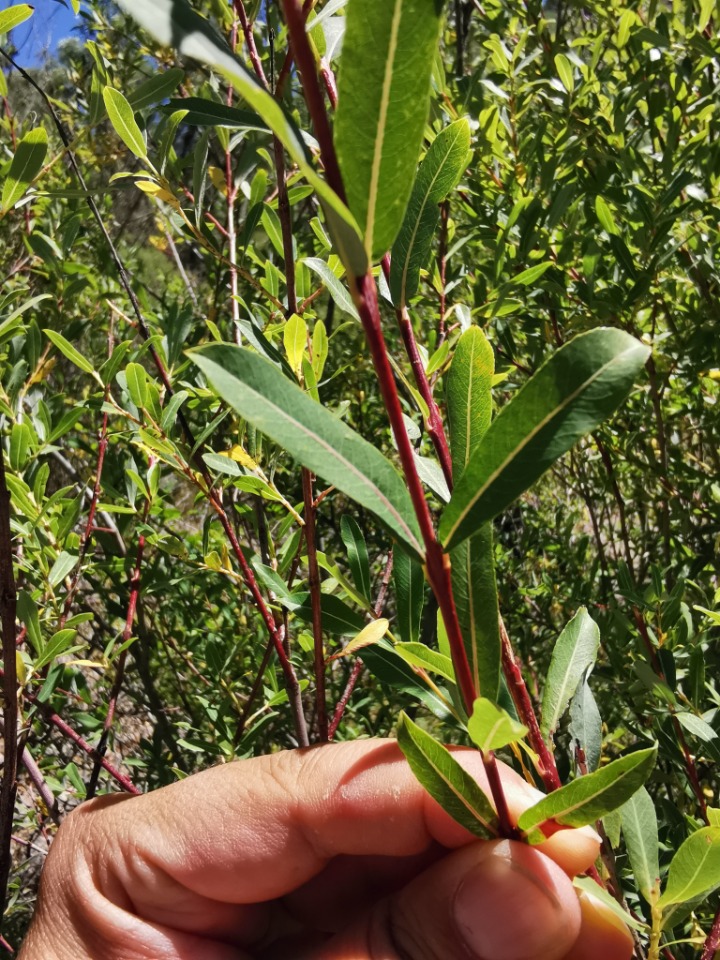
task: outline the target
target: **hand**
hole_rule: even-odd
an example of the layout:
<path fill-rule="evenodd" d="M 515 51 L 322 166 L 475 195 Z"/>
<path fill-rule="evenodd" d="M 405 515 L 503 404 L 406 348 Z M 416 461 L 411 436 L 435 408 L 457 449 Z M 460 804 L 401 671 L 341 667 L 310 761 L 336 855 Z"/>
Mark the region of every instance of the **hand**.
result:
<path fill-rule="evenodd" d="M 587 869 L 597 856 L 598 838 L 591 829 L 561 831 L 537 849 L 511 841 L 478 842 L 443 812 L 416 782 L 394 741 L 368 740 L 281 753 L 217 767 L 142 797 L 109 796 L 85 803 L 67 818 L 54 841 L 44 870 L 36 915 L 19 960 L 350 960 L 630 960 L 633 944 L 624 924 L 592 898 L 579 898 L 568 877 Z M 509 768 L 500 766 L 511 815 L 515 818 L 539 795 Z M 488 788 L 478 753 L 461 750 L 456 755 L 483 787 Z"/>

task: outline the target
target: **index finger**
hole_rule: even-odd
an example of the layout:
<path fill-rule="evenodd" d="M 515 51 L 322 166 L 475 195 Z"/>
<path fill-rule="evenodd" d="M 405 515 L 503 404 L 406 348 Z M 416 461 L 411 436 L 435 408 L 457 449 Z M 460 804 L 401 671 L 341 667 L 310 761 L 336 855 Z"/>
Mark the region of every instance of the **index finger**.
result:
<path fill-rule="evenodd" d="M 216 767 L 153 793 L 118 804 L 105 811 L 114 818 L 112 836 L 123 836 L 125 826 L 132 839 L 133 857 L 161 872 L 189 890 L 216 901 L 238 904 L 256 903 L 281 897 L 319 873 L 330 859 L 339 855 L 409 856 L 426 850 L 434 841 L 453 848 L 477 840 L 439 807 L 417 782 L 395 741 L 365 740 L 291 751 Z M 582 872 L 596 859 L 599 840 L 592 830 L 576 830 L 558 833 L 539 848 L 570 873 Z M 511 815 L 515 819 L 540 796 L 508 767 L 499 765 Z M 479 753 L 461 749 L 456 756 L 487 792 L 488 788 Z M 89 826 L 102 830 L 103 811 L 88 804 L 75 815 L 80 821 L 87 813 Z"/>

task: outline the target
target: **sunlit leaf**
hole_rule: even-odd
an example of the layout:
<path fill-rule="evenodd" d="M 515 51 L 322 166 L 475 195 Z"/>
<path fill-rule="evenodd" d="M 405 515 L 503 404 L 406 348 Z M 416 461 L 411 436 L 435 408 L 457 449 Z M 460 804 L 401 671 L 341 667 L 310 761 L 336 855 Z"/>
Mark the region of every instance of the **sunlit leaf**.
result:
<path fill-rule="evenodd" d="M 103 97 L 109 118 L 115 131 L 131 152 L 140 159 L 147 158 L 147 146 L 135 119 L 133 110 L 123 94 L 112 88 L 106 86 L 103 91 Z"/>
<path fill-rule="evenodd" d="M 622 330 L 599 328 L 576 337 L 552 355 L 494 420 L 474 452 L 443 513 L 440 526 L 441 539 L 447 549 L 452 549 L 508 506 L 581 438 L 610 416 L 630 391 L 649 354 L 649 349 Z"/>
<path fill-rule="evenodd" d="M 392 250 L 392 264 L 389 284 L 392 297 L 396 306 L 404 306 L 405 302 L 415 296 L 419 286 L 420 270 L 426 266 L 429 259 L 432 243 L 439 217 L 439 205 L 457 184 L 467 164 L 470 144 L 470 128 L 467 120 L 462 119 L 448 126 L 435 138 L 419 168 L 403 223 Z"/>
<path fill-rule="evenodd" d="M 33 6 L 26 4 L 16 4 L 0 12 L 0 34 L 6 34 L 17 26 L 25 21 L 32 16 L 34 10 Z"/>
<path fill-rule="evenodd" d="M 582 607 L 560 634 L 554 648 L 544 687 L 541 714 L 541 731 L 546 739 L 554 732 L 572 697 L 585 670 L 596 661 L 600 640 L 600 633 L 597 625 L 589 615 L 586 608 Z"/>
<path fill-rule="evenodd" d="M 497 835 L 496 816 L 489 800 L 473 778 L 462 767 L 449 751 L 407 717 L 405 713 L 401 713 L 398 723 L 397 736 L 398 743 L 418 781 L 442 808 L 468 831 L 481 838 L 491 838 Z"/>
<path fill-rule="evenodd" d="M 526 832 L 531 843 L 542 842 L 545 835 L 542 825 L 546 822 L 575 827 L 591 824 L 626 802 L 646 781 L 653 769 L 657 754 L 657 746 L 629 754 L 614 761 L 595 772 L 578 778 L 547 796 L 523 813 L 518 822 L 519 828 Z"/>
<path fill-rule="evenodd" d="M 515 720 L 504 710 L 486 698 L 479 698 L 474 701 L 472 714 L 468 721 L 468 732 L 475 745 L 483 752 L 499 750 L 524 738 L 528 732 L 528 728 Z"/>
<path fill-rule="evenodd" d="M 361 229 L 368 258 L 374 261 L 389 250 L 401 226 L 412 187 L 428 114 L 432 65 L 439 39 L 443 0 L 384 0 L 370 3 L 365 0 L 349 0 L 346 9 L 346 23 L 339 73 L 339 99 L 334 131 L 336 149 L 350 208 Z"/>
<path fill-rule="evenodd" d="M 488 522 L 451 552 L 453 593 L 476 692 L 493 700 L 497 697 L 500 682 L 501 654 L 498 601 L 493 550 L 493 528 Z M 460 338 L 456 346 L 446 385 L 453 473 L 456 480 L 461 476 L 468 462 L 481 442 L 491 422 L 492 406 L 491 390 L 494 370 L 493 350 L 479 327 L 470 327 Z"/>
<path fill-rule="evenodd" d="M 708 894 L 720 885 L 720 827 L 708 826 L 695 831 L 684 841 L 675 854 L 670 864 L 666 885 L 657 905 L 663 909 L 674 904 L 686 902 L 698 896 Z"/>
<path fill-rule="evenodd" d="M 439 675 L 450 682 L 455 684 L 455 676 L 451 659 L 447 656 L 418 642 L 400 642 L 395 644 L 395 650 L 409 665 L 420 668 L 428 672 Z"/>
<path fill-rule="evenodd" d="M 641 787 L 619 810 L 622 822 L 622 830 L 632 870 L 639 891 L 648 903 L 652 903 L 659 896 L 660 876 L 658 858 L 658 826 L 654 805 L 650 796 L 645 788 Z"/>
<path fill-rule="evenodd" d="M 191 356 L 223 399 L 260 431 L 278 443 L 302 464 L 375 514 L 406 549 L 416 556 L 423 556 L 420 535 L 411 502 L 404 483 L 394 466 L 374 447 L 304 393 L 299 387 L 288 380 L 272 363 L 246 349 L 227 344 L 213 344 L 191 352 Z"/>
<path fill-rule="evenodd" d="M 23 196 L 42 168 L 48 148 L 48 140 L 46 131 L 42 126 L 28 132 L 19 142 L 11 163 L 10 169 L 3 185 L 2 196 L 2 211 L 5 212 L 13 207 Z"/>

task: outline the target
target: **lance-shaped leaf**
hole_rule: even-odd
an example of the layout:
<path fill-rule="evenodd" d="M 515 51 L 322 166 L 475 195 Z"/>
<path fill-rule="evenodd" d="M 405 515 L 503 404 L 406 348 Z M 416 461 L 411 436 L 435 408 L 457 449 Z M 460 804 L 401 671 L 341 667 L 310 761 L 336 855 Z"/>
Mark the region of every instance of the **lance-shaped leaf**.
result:
<path fill-rule="evenodd" d="M 546 740 L 553 733 L 575 692 L 585 670 L 595 662 L 600 642 L 600 634 L 597 625 L 589 615 L 586 608 L 582 607 L 562 631 L 554 647 L 543 693 L 541 716 L 541 732 Z"/>
<path fill-rule="evenodd" d="M 641 787 L 620 809 L 623 834 L 631 866 L 638 890 L 647 902 L 651 904 L 656 900 L 659 894 L 660 879 L 658 857 L 658 827 L 656 813 L 651 797 L 645 788 Z"/>
<path fill-rule="evenodd" d="M 365 275 L 368 263 L 357 224 L 345 205 L 312 166 L 300 133 L 278 100 L 247 71 L 212 25 L 195 11 L 187 0 L 118 0 L 119 6 L 162 45 L 174 47 L 182 54 L 209 65 L 225 76 L 239 93 L 275 134 L 298 166 L 302 174 L 315 189 L 321 199 L 329 227 L 340 256 L 347 268 L 357 276 Z"/>
<path fill-rule="evenodd" d="M 427 672 L 439 675 L 453 684 L 456 682 L 451 658 L 418 642 L 400 642 L 395 645 L 395 650 L 401 658 L 410 665 L 421 669 Z"/>
<path fill-rule="evenodd" d="M 28 4 L 18 4 L 0 12 L 0 34 L 5 34 L 29 18 L 34 13 L 34 8 Z"/>
<path fill-rule="evenodd" d="M 195 126 L 203 126 L 224 127 L 232 129 L 243 129 L 269 132 L 268 126 L 256 113 L 199 97 L 191 97 L 184 99 L 174 99 L 170 101 L 166 109 L 170 113 L 181 110 L 185 112 L 182 119 L 183 123 Z"/>
<path fill-rule="evenodd" d="M 350 208 L 362 230 L 367 257 L 377 259 L 390 249 L 402 223 L 414 179 L 425 126 L 428 117 L 431 74 L 440 31 L 443 0 L 349 0 L 346 10 L 346 24 L 339 72 L 339 100 L 334 132 L 336 149 Z"/>
<path fill-rule="evenodd" d="M 497 750 L 524 738 L 529 729 L 514 719 L 504 710 L 486 698 L 479 698 L 474 701 L 472 715 L 468 721 L 468 731 L 472 740 L 479 749 L 484 752 Z"/>
<path fill-rule="evenodd" d="M 28 132 L 19 142 L 3 186 L 2 195 L 2 213 L 12 208 L 25 193 L 42 168 L 48 146 L 47 134 L 43 127 L 38 127 Z"/>
<path fill-rule="evenodd" d="M 629 393 L 649 354 L 647 347 L 623 331 L 607 328 L 599 328 L 576 337 L 551 356 L 495 419 L 473 454 L 444 511 L 440 526 L 440 538 L 447 549 L 452 549 L 507 507 L 580 439 L 609 417 Z"/>
<path fill-rule="evenodd" d="M 461 119 L 448 126 L 434 140 L 420 166 L 400 231 L 392 249 L 392 262 L 390 278 L 390 289 L 394 304 L 401 307 L 417 293 L 421 269 L 427 265 L 439 216 L 439 205 L 456 186 L 467 165 L 470 145 L 470 128 L 467 120 Z"/>
<path fill-rule="evenodd" d="M 281 446 L 300 463 L 374 513 L 400 543 L 416 557 L 423 556 L 420 533 L 407 489 L 395 467 L 376 449 L 345 424 L 319 405 L 286 377 L 269 361 L 247 349 L 228 344 L 213 344 L 191 352 L 191 357 L 204 373 L 218 394 L 243 417 Z"/>
<path fill-rule="evenodd" d="M 488 522 L 451 552 L 453 593 L 476 691 L 492 700 L 497 699 L 501 670 L 501 648 L 499 628 L 499 612 L 493 551 L 493 531 Z M 447 403 L 450 431 L 453 473 L 455 478 L 460 477 L 490 425 L 492 409 L 491 390 L 494 368 L 493 350 L 479 327 L 471 327 L 461 337 L 457 344 L 447 380 Z"/>
<path fill-rule="evenodd" d="M 322 623 L 323 629 L 332 634 L 340 636 L 357 635 L 364 627 L 365 623 L 364 618 L 354 611 L 346 604 L 336 596 L 321 593 Z M 312 605 L 310 593 L 306 591 L 299 591 L 279 597 L 279 602 L 285 607 L 293 612 L 298 618 L 307 623 L 313 623 Z"/>
<path fill-rule="evenodd" d="M 402 551 L 395 550 L 393 561 L 393 580 L 395 592 L 397 614 L 395 628 L 404 642 L 416 642 L 419 638 L 424 596 L 424 576 L 422 568 L 419 563 Z"/>
<path fill-rule="evenodd" d="M 651 747 L 622 757 L 593 773 L 580 777 L 545 797 L 522 814 L 517 825 L 527 833 L 530 843 L 538 843 L 554 832 L 554 825 L 578 827 L 593 823 L 625 803 L 644 783 L 650 775 L 656 761 L 657 747 Z M 546 834 L 542 825 L 549 822 L 550 828 Z"/>
<path fill-rule="evenodd" d="M 376 643 L 363 649 L 362 661 L 379 681 L 402 692 L 407 701 L 407 697 L 416 698 L 431 710 L 436 716 L 447 717 L 448 707 L 399 654 L 387 638 L 383 638 Z"/>
<path fill-rule="evenodd" d="M 384 636 L 388 629 L 389 623 L 388 619 L 380 618 L 368 624 L 339 652 L 328 658 L 328 662 L 338 658 L 355 654 L 359 651 L 378 642 Z"/>
<path fill-rule="evenodd" d="M 400 714 L 397 730 L 398 743 L 415 776 L 424 788 L 449 815 L 474 835 L 484 839 L 497 836 L 497 821 L 495 812 L 490 802 L 475 780 L 463 768 L 447 749 L 409 719 L 404 712 Z"/>
<path fill-rule="evenodd" d="M 677 851 L 670 864 L 666 887 L 657 905 L 662 908 L 692 900 L 698 896 L 708 894 L 720 885 L 720 828 L 709 826 L 696 831 L 687 838 Z"/>
<path fill-rule="evenodd" d="M 602 719 L 596 702 L 588 682 L 591 667 L 588 667 L 581 678 L 570 705 L 570 721 L 568 729 L 571 740 L 571 751 L 574 755 L 576 741 L 584 753 L 587 770 L 591 772 L 597 769 L 600 761 L 602 746 Z"/>
<path fill-rule="evenodd" d="M 128 102 L 135 112 L 148 106 L 159 103 L 169 97 L 184 79 L 185 73 L 181 68 L 171 68 L 158 74 L 154 74 L 128 94 Z"/>
<path fill-rule="evenodd" d="M 364 536 L 357 522 L 352 516 L 345 514 L 341 520 L 341 536 L 348 555 L 348 561 L 355 585 L 359 592 L 369 601 L 371 595 L 371 578 L 368 552 Z"/>
<path fill-rule="evenodd" d="M 110 87 L 105 87 L 103 91 L 103 98 L 109 118 L 115 131 L 131 152 L 140 159 L 147 157 L 147 146 L 135 119 L 132 108 L 122 93 Z"/>
<path fill-rule="evenodd" d="M 350 295 L 347 289 L 325 261 L 319 258 L 306 258 L 302 262 L 316 274 L 327 289 L 337 307 L 351 316 L 359 321 L 359 315 Z"/>

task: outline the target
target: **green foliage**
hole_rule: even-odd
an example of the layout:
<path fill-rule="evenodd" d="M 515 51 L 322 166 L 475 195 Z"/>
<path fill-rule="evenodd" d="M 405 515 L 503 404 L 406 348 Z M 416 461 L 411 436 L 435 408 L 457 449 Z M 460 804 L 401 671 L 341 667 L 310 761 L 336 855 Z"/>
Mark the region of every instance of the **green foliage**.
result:
<path fill-rule="evenodd" d="M 717 532 L 720 527 L 718 125 L 719 14 L 712 2 L 547 4 L 491 1 L 482 5 L 368 0 L 317 4 L 309 35 L 323 88 L 315 101 L 302 89 L 303 71 L 285 71 L 283 96 L 273 96 L 262 78 L 280 74 L 290 38 L 279 4 L 249 4 L 258 62 L 233 37 L 232 7 L 200 0 L 122 0 L 128 18 L 100 0 L 80 3 L 81 34 L 30 73 L 59 113 L 84 182 L 78 180 L 41 94 L 9 67 L 2 76 L 2 288 L 0 292 L 0 405 L 18 598 L 17 655 L 20 722 L 47 789 L 41 802 L 24 769 L 12 833 L 33 843 L 47 836 L 49 800 L 64 814 L 85 797 L 107 721 L 102 790 L 157 787 L 208 765 L 321 738 L 320 678 L 329 717 L 354 685 L 333 737 L 386 735 L 394 729 L 412 767 L 434 798 L 478 837 L 503 833 L 491 803 L 440 741 L 495 751 L 549 794 L 520 823 L 533 841 L 554 830 L 602 818 L 607 837 L 598 871 L 636 912 L 640 945 L 655 960 L 667 941 L 676 960 L 698 956 L 717 910 L 718 666 Z M 26 926 L 39 857 L 14 862 L 5 935 L 15 944 Z M 518 694 L 520 682 L 541 709 L 539 740 Z M 0 13 L 0 31 L 9 31 L 32 12 L 24 3 Z M 337 148 L 347 204 L 335 188 L 326 158 Z M 312 114 L 323 101 L 332 135 L 321 133 Z M 288 663 L 279 660 L 269 626 L 278 630 Z M 315 636 L 312 599 L 320 597 L 321 633 Z M 389 270 L 367 270 L 390 250 Z M 377 375 L 373 363 L 384 349 L 390 361 Z M 447 611 L 452 593 L 461 643 Z"/>

